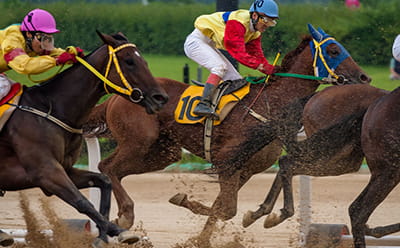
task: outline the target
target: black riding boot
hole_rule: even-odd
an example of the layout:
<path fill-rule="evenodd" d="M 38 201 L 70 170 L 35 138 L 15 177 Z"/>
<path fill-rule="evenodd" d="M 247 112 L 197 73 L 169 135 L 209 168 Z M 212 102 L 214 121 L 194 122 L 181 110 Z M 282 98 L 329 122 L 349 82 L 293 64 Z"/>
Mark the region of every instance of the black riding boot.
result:
<path fill-rule="evenodd" d="M 218 117 L 216 113 L 211 109 L 212 96 L 216 87 L 216 85 L 206 83 L 204 87 L 203 92 L 202 98 L 201 100 L 195 108 L 193 112 L 195 114 L 199 116 L 214 117 Z"/>

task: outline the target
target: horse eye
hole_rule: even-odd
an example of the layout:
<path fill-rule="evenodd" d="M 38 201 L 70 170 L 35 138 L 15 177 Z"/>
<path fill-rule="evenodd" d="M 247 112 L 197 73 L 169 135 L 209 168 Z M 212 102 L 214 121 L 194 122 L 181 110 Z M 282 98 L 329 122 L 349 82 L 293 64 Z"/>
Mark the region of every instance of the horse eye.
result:
<path fill-rule="evenodd" d="M 129 65 L 134 65 L 134 60 L 131 58 L 129 58 L 124 61 Z"/>
<path fill-rule="evenodd" d="M 335 57 L 337 57 L 341 52 L 340 48 L 336 47 L 335 47 L 331 49 L 330 48 L 328 52 L 330 56 Z"/>

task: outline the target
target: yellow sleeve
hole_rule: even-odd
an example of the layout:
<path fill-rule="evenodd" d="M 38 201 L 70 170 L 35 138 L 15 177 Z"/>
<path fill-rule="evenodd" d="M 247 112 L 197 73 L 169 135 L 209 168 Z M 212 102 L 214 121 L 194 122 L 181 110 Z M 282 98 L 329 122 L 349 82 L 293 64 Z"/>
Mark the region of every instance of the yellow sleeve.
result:
<path fill-rule="evenodd" d="M 52 57 L 47 55 L 43 56 L 31 57 L 27 54 L 23 54 L 16 57 L 8 63 L 9 67 L 10 67 L 15 71 L 18 73 L 23 74 L 38 74 L 46 71 L 50 69 L 55 66 L 56 66 L 56 59 Z"/>

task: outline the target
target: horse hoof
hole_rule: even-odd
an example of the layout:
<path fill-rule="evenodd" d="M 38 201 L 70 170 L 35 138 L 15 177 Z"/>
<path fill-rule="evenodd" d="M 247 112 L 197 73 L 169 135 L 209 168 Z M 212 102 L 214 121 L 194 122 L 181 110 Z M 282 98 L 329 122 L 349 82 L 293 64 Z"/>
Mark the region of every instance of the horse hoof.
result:
<path fill-rule="evenodd" d="M 140 239 L 141 238 L 135 235 L 130 231 L 123 231 L 125 232 L 121 232 L 118 236 L 118 241 L 119 243 L 132 244 L 138 242 Z"/>
<path fill-rule="evenodd" d="M 244 228 L 245 226 L 245 228 L 249 226 L 255 222 L 257 220 L 252 217 L 254 212 L 250 211 L 249 211 L 243 215 L 242 224 Z"/>
<path fill-rule="evenodd" d="M 264 222 L 264 228 L 270 228 L 275 226 L 279 224 L 280 223 L 280 219 L 276 213 L 271 213 L 271 214 L 267 216 Z"/>
<path fill-rule="evenodd" d="M 0 246 L 11 246 L 14 242 L 14 241 L 13 237 L 6 233 L 2 232 L 0 232 Z"/>
<path fill-rule="evenodd" d="M 98 238 L 95 238 L 95 239 L 92 244 L 92 248 L 106 248 L 107 246 L 106 241 L 105 243 L 102 239 Z"/>
<path fill-rule="evenodd" d="M 179 193 L 175 195 L 169 199 L 169 202 L 173 204 L 178 206 L 182 206 L 183 203 L 186 199 L 187 201 L 187 195 L 183 193 Z"/>
<path fill-rule="evenodd" d="M 115 224 L 116 224 L 122 228 L 125 229 L 129 229 L 133 225 L 131 221 L 129 221 L 123 214 L 122 216 L 118 218 L 111 222 Z"/>

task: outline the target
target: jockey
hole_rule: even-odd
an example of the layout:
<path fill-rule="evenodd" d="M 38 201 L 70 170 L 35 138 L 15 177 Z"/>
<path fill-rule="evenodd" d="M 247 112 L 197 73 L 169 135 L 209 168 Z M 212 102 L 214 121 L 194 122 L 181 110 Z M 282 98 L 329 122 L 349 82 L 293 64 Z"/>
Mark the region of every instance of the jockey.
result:
<path fill-rule="evenodd" d="M 249 10 L 240 10 L 225 12 L 217 12 L 212 14 L 199 16 L 194 23 L 195 28 L 193 32 L 187 36 L 184 46 L 185 55 L 211 72 L 206 82 L 201 100 L 194 110 L 194 114 L 202 116 L 216 116 L 210 106 L 213 92 L 221 80 L 237 80 L 243 78 L 240 74 L 223 54 L 218 49 L 226 50 L 229 54 L 241 64 L 251 68 L 256 69 L 266 74 L 272 74 L 277 68 L 270 64 L 265 57 L 261 45 L 261 34 L 269 27 L 275 26 L 276 22 L 279 17 L 277 4 L 272 0 L 255 0 Z"/>
<path fill-rule="evenodd" d="M 392 54 L 395 59 L 399 62 L 400 62 L 400 33 L 395 39 L 393 44 L 392 47 Z"/>
<path fill-rule="evenodd" d="M 63 49 L 54 47 L 54 41 L 53 34 L 60 32 L 56 27 L 56 22 L 53 16 L 47 11 L 40 9 L 34 9 L 25 16 L 21 24 L 13 24 L 0 31 L 0 73 L 4 72 L 11 69 L 21 74 L 38 74 L 46 71 L 58 65 L 62 65 L 68 63 L 73 63 L 77 61 L 74 54 L 68 53 Z M 4 74 L 0 74 L 0 100 L 10 91 L 11 82 Z M 76 48 L 79 56 L 83 56 L 83 49 Z"/>

